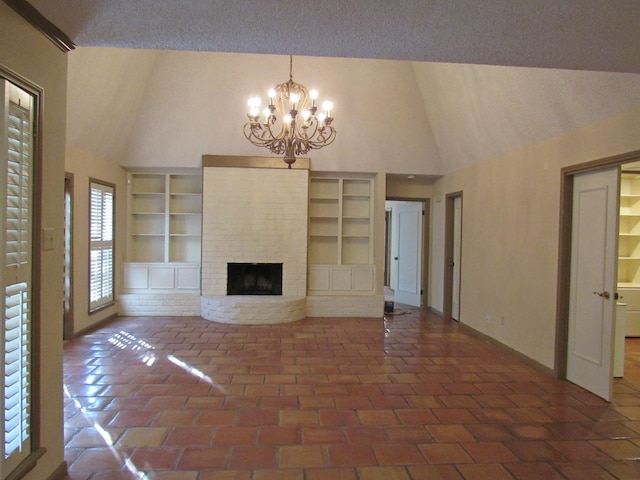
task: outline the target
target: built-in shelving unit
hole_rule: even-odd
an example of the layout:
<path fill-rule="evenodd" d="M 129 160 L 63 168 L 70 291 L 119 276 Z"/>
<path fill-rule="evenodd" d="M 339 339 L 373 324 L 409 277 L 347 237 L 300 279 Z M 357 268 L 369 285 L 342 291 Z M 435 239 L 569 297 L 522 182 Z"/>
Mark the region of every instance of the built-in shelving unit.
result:
<path fill-rule="evenodd" d="M 620 204 L 619 227 L 618 262 L 618 292 L 623 302 L 627 304 L 627 311 L 626 332 L 627 336 L 640 336 L 640 172 L 622 171 L 620 182 Z"/>
<path fill-rule="evenodd" d="M 129 175 L 130 198 L 130 239 L 127 259 L 140 262 L 165 262 L 165 257 L 166 217 L 166 176 L 161 174 L 133 173 Z"/>
<path fill-rule="evenodd" d="M 174 288 L 187 288 L 181 280 L 187 278 L 194 279 L 187 284 L 192 288 L 198 288 L 199 282 L 193 272 L 194 267 L 199 268 L 201 248 L 202 176 L 199 170 L 153 171 L 130 171 L 129 176 L 129 227 L 128 244 L 125 268 L 125 289 L 135 289 L 160 288 L 170 290 Z"/>
<path fill-rule="evenodd" d="M 308 247 L 309 269 L 309 294 L 318 294 L 336 292 L 349 293 L 370 291 L 373 287 L 373 255 L 372 232 L 373 204 L 373 180 L 369 178 L 351 178 L 312 176 L 310 180 L 309 193 L 309 242 Z"/>
<path fill-rule="evenodd" d="M 372 263 L 371 225 L 372 211 L 372 179 L 312 178 L 310 180 L 309 230 L 309 264 L 338 265 L 368 265 Z"/>
<path fill-rule="evenodd" d="M 127 260 L 139 262 L 200 262 L 200 252 L 202 196 L 202 183 L 200 174 L 171 173 L 130 173 L 130 241 Z"/>

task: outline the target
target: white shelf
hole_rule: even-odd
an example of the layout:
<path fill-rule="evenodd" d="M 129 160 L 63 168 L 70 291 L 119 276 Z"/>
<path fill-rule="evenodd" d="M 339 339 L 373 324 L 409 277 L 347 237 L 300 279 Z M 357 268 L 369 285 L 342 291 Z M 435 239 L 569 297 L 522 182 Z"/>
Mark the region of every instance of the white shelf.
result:
<path fill-rule="evenodd" d="M 369 178 L 323 177 L 310 177 L 309 220 L 309 243 L 308 256 L 310 265 L 372 265 L 372 221 L 373 203 L 372 199 L 373 181 Z"/>
<path fill-rule="evenodd" d="M 129 173 L 130 194 L 129 199 L 129 238 L 127 256 L 129 262 L 200 262 L 202 194 L 201 171 L 194 169 L 190 171 L 170 172 L 172 171 L 142 172 L 133 171 Z"/>
<path fill-rule="evenodd" d="M 618 248 L 618 292 L 623 302 L 627 304 L 627 336 L 640 336 L 640 180 L 637 173 L 628 173 L 622 172 L 620 182 L 621 187 Z"/>

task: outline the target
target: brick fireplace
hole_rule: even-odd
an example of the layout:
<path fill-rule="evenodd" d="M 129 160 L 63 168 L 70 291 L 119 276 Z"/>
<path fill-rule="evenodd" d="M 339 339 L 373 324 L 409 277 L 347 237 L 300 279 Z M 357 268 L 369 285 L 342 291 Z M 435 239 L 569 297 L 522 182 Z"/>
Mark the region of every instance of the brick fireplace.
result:
<path fill-rule="evenodd" d="M 225 323 L 252 324 L 281 323 L 304 319 L 306 312 L 307 268 L 308 189 L 309 170 L 302 165 L 292 169 L 280 168 L 281 161 L 274 163 L 259 158 L 242 167 L 229 166 L 206 155 L 203 160 L 202 264 L 201 315 L 207 319 Z M 281 295 L 228 295 L 228 264 L 281 264 Z"/>

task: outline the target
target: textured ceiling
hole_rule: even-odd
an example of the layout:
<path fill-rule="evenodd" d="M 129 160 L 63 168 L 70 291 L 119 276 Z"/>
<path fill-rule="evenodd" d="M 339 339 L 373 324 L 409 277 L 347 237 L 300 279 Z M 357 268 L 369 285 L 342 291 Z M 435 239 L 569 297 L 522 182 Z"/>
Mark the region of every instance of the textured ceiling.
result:
<path fill-rule="evenodd" d="M 367 0 L 30 0 L 31 4 L 63 31 L 79 46 L 103 46 L 137 48 L 364 58 L 575 69 L 640 73 L 640 3 L 636 0 L 401 0 L 389 1 Z"/>

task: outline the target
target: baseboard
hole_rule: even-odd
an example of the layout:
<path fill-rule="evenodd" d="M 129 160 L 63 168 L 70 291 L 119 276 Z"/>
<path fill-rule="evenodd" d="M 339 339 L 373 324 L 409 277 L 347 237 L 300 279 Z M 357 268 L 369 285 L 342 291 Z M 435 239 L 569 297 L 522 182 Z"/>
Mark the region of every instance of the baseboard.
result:
<path fill-rule="evenodd" d="M 66 461 L 63 461 L 54 471 L 48 478 L 47 480 L 62 480 L 67 477 L 68 473 L 68 466 Z"/>
<path fill-rule="evenodd" d="M 119 316 L 118 313 L 113 313 L 107 317 L 93 324 L 78 331 L 73 333 L 73 337 L 71 339 L 79 337 L 96 330 L 103 327 L 108 323 L 112 321 Z"/>
<path fill-rule="evenodd" d="M 470 326 L 458 321 L 458 325 L 462 328 L 468 331 L 475 336 L 479 337 L 497 347 L 515 356 L 529 366 L 538 370 L 555 378 L 558 378 L 554 370 L 542 364 L 528 356 L 490 336 L 477 330 Z"/>
<path fill-rule="evenodd" d="M 428 308 L 427 306 L 427 310 L 441 317 L 444 317 L 444 313 L 442 311 L 438 310 L 433 307 L 429 306 Z"/>

